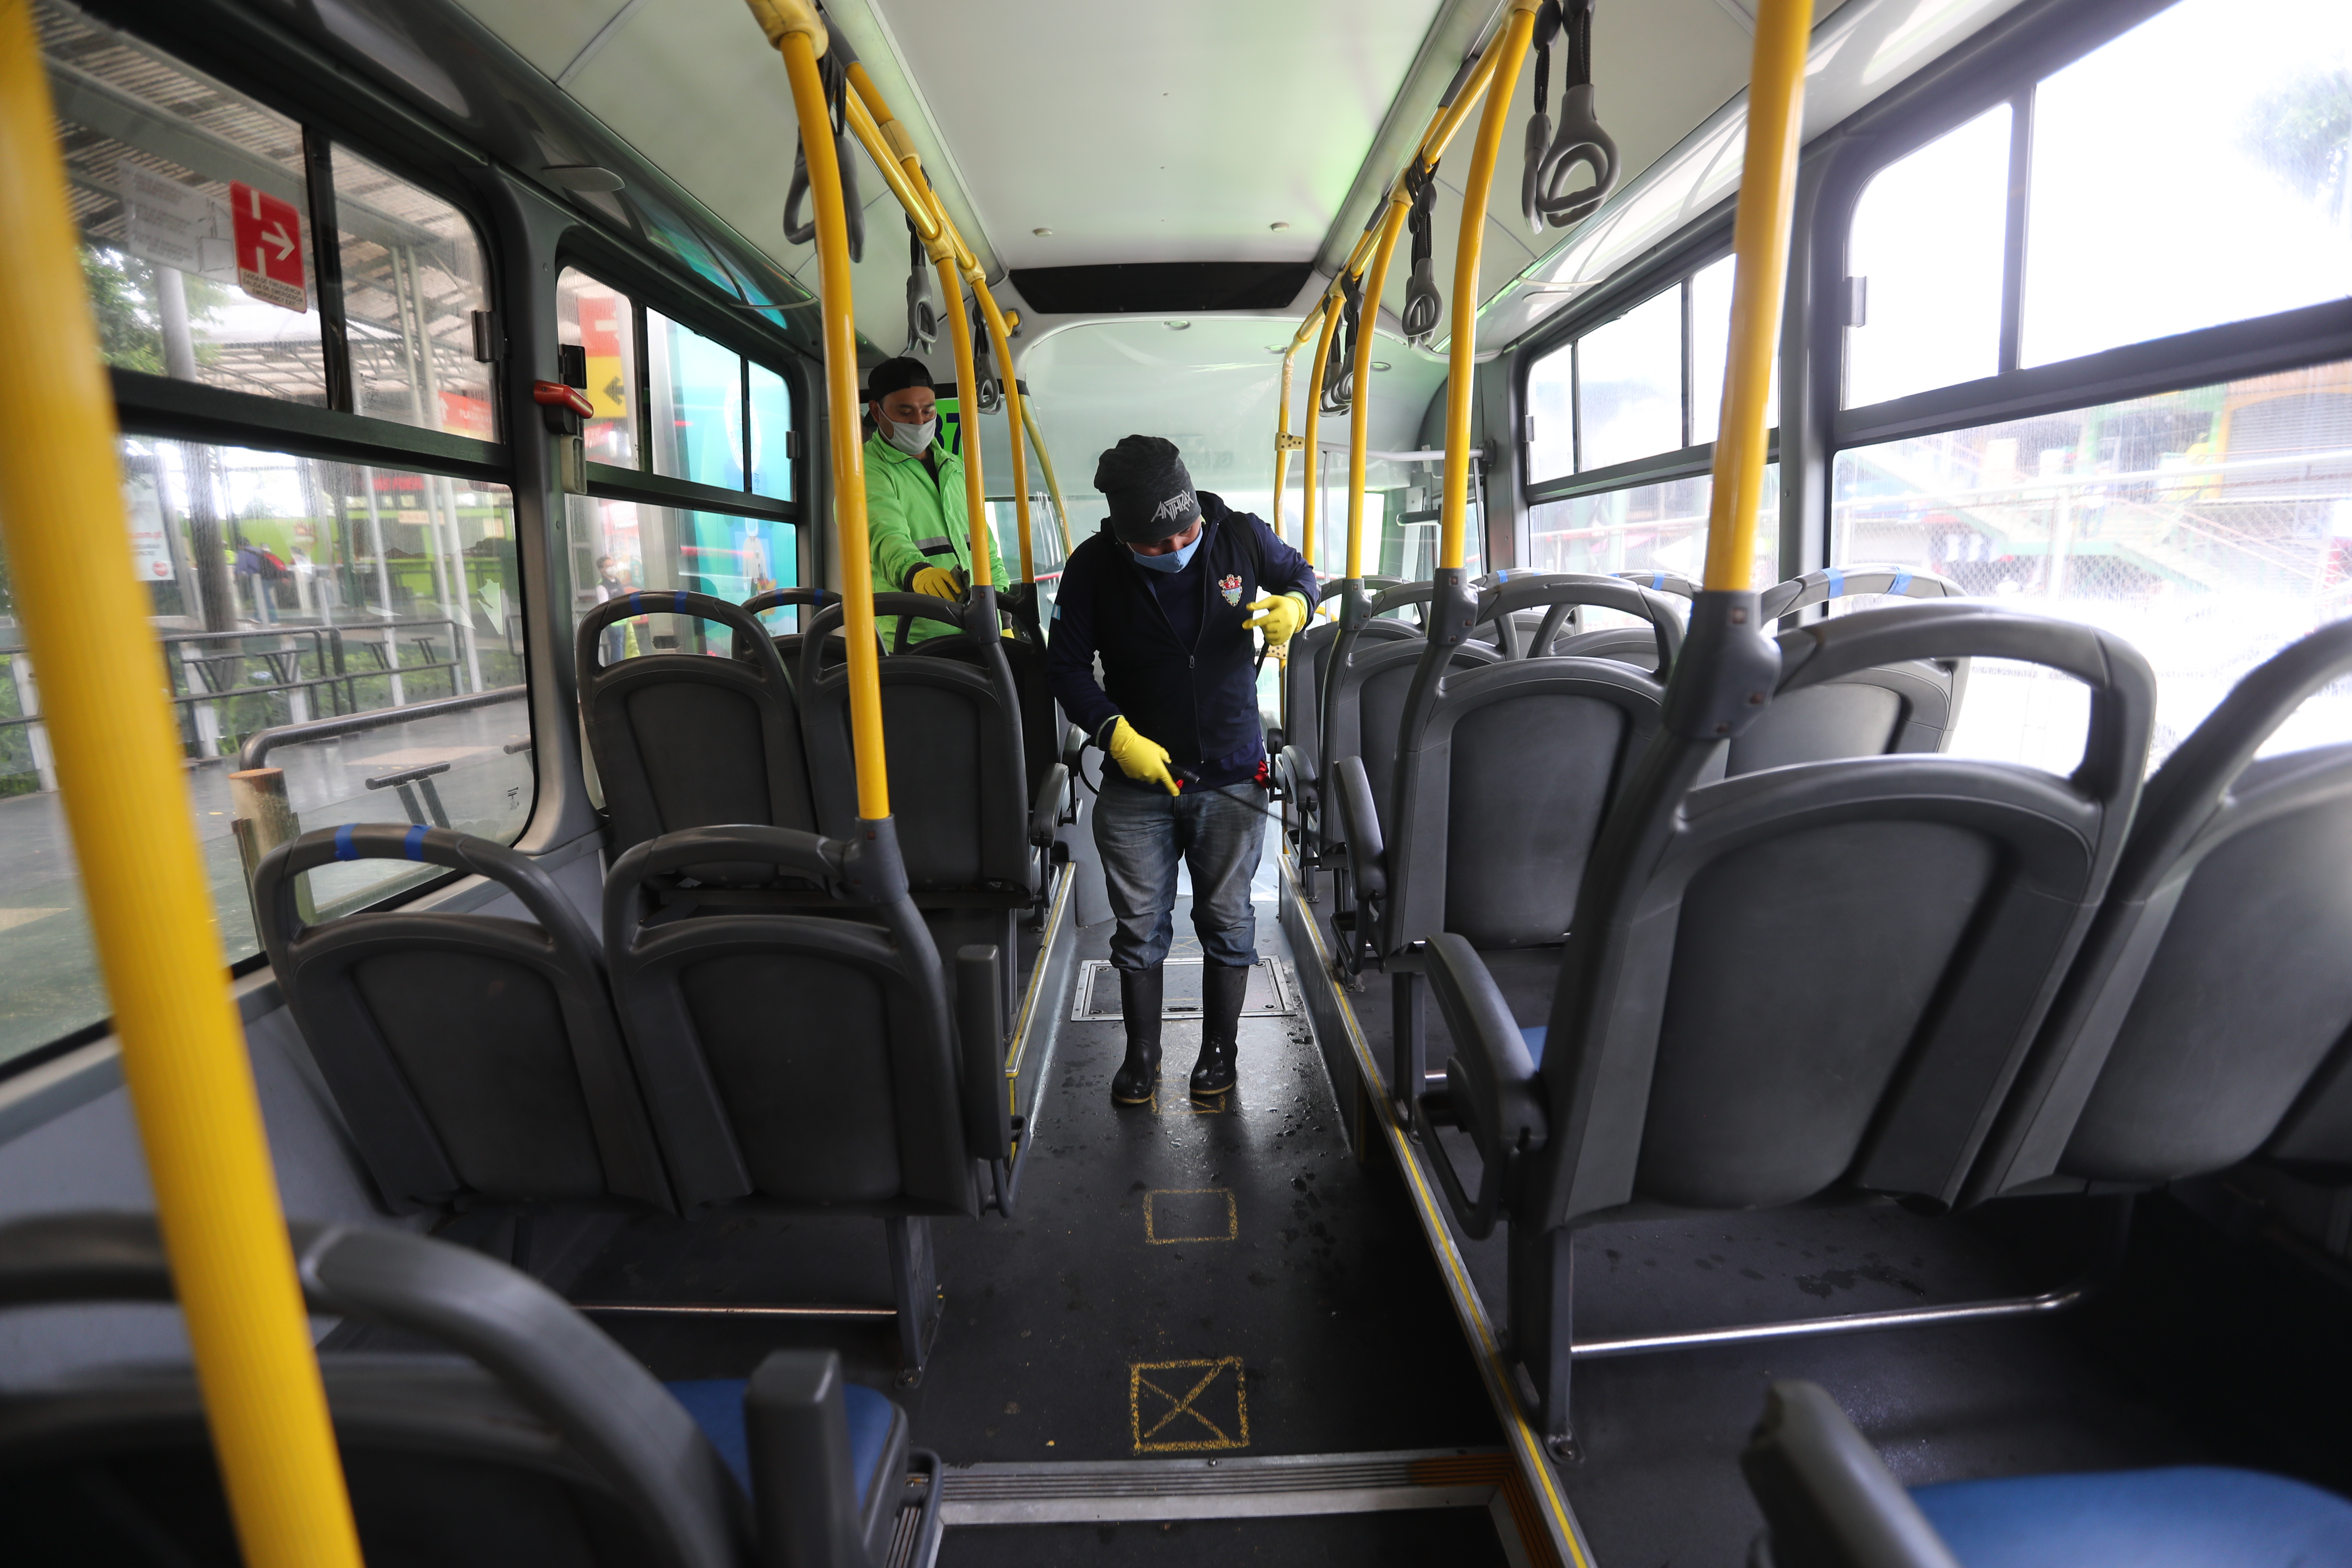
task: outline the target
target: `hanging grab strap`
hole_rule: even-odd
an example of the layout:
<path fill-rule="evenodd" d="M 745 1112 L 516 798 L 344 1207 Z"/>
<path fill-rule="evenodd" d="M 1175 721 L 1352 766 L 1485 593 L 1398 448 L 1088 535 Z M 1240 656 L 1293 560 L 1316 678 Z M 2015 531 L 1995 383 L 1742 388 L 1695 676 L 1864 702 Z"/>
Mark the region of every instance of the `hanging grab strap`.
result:
<path fill-rule="evenodd" d="M 1443 298 L 1433 280 L 1433 226 L 1436 196 L 1435 164 L 1417 159 L 1405 174 L 1406 187 L 1413 198 L 1408 220 L 1411 247 L 1411 268 L 1401 321 L 1409 343 L 1425 347 L 1443 318 Z"/>
<path fill-rule="evenodd" d="M 906 290 L 908 331 L 907 347 L 901 352 L 908 356 L 920 356 L 934 346 L 940 326 L 940 310 L 934 291 L 929 253 L 910 216 L 906 220 L 908 237 L 910 270 Z"/>
<path fill-rule="evenodd" d="M 1534 42 L 1537 53 L 1532 114 L 1527 128 L 1521 197 L 1522 215 L 1533 234 L 1572 225 L 1593 214 L 1613 188 L 1619 170 L 1617 146 L 1599 122 L 1595 110 L 1591 34 L 1594 0 L 1545 0 L 1537 19 Z M 1551 43 L 1564 30 L 1569 49 L 1562 75 L 1559 123 L 1556 133 L 1546 112 Z M 1567 177 L 1580 164 L 1591 176 L 1591 184 L 1564 191 Z"/>
<path fill-rule="evenodd" d="M 996 412 L 1003 404 L 1003 384 L 992 363 L 991 339 L 988 333 L 985 315 L 976 292 L 970 304 L 971 334 L 974 346 L 974 380 L 973 405 L 977 412 L 987 415 Z"/>
<path fill-rule="evenodd" d="M 1356 349 L 1364 285 L 1360 276 L 1343 274 L 1340 280 L 1343 301 L 1340 321 L 1331 354 L 1327 359 L 1320 411 L 1328 414 L 1346 413 L 1351 406 L 1354 389 L 1353 380 Z"/>
<path fill-rule="evenodd" d="M 833 49 L 817 61 L 831 111 L 831 121 L 845 211 L 848 250 L 853 263 L 863 258 L 863 212 L 846 139 L 845 109 L 848 57 L 845 50 Z M 805 147 L 796 141 L 794 165 L 782 214 L 782 226 L 788 244 L 812 245 L 816 237 L 814 216 L 803 222 L 799 215 L 801 205 L 809 194 Z"/>

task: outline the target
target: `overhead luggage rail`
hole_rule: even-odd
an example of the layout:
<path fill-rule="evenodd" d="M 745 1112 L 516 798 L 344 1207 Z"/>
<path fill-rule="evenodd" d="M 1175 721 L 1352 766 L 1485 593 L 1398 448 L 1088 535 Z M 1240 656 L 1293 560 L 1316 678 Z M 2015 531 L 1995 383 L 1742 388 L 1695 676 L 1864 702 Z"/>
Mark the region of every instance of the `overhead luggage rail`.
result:
<path fill-rule="evenodd" d="M 2342 848 L 2352 830 L 2352 748 L 2339 743 L 2263 756 L 2261 751 L 2309 700 L 2352 671 L 2352 621 L 2336 621 L 2299 639 L 2245 676 L 2148 781 L 2113 882 L 2049 1022 L 1969 1185 L 1967 1199 L 2110 1186 L 2148 1186 L 2259 1159 L 2335 1182 L 2352 1165 L 2352 1006 L 2340 958 L 2352 930 Z"/>
<path fill-rule="evenodd" d="M 250 1568 L 360 1568 L 360 1549 L 278 1196 L 254 1079 L 227 985 L 205 867 L 191 820 L 176 723 L 161 682 L 131 552 L 114 413 L 89 304 L 51 93 L 29 5 L 0 8 L 0 351 L 21 373 L 0 381 L 0 529 L 26 645 L 41 673 L 43 708 L 89 917 L 171 1270 L 205 1395 L 204 1407 L 241 1552 Z"/>
<path fill-rule="evenodd" d="M 544 868 L 514 849 L 447 830 L 371 823 L 316 830 L 275 849 L 261 863 L 254 882 L 261 941 L 312 1058 L 384 1200 L 402 1212 L 478 1200 L 520 1204 L 631 1201 L 670 1211 L 675 1205 L 612 1005 L 598 939 Z M 485 877 L 518 900 L 537 923 L 478 914 L 400 910 L 359 913 L 312 925 L 297 907 L 298 878 L 323 867 L 367 859 L 400 859 Z"/>

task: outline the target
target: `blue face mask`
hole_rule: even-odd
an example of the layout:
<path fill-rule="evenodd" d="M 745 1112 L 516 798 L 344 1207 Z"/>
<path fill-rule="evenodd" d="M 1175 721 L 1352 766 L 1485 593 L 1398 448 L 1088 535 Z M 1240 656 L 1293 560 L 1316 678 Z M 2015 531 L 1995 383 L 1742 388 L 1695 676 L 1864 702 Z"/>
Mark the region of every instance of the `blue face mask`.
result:
<path fill-rule="evenodd" d="M 1130 546 L 1130 553 L 1137 564 L 1148 570 L 1172 574 L 1183 571 L 1197 551 L 1205 534 L 1205 530 L 1191 542 L 1169 552 L 1156 555 L 1138 554 Z"/>

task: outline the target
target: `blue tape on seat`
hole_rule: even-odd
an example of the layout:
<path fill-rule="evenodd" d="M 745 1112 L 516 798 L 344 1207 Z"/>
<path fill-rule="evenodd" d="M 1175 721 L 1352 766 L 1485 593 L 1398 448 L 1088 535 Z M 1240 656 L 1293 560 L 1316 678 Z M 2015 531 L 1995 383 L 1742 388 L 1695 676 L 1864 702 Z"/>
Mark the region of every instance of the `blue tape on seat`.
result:
<path fill-rule="evenodd" d="M 1666 575 L 1664 572 L 1654 573 L 1651 586 L 1654 591 L 1664 592 Z"/>
<path fill-rule="evenodd" d="M 1833 598 L 1843 596 L 1845 592 L 1843 570 L 1836 568 L 1828 568 L 1825 573 L 1828 588 L 1828 597 Z"/>
<path fill-rule="evenodd" d="M 1540 1068 L 1543 1058 L 1548 1033 L 1548 1025 L 1542 1026 L 1521 1026 L 1519 1032 L 1534 1063 Z"/>
<path fill-rule="evenodd" d="M 427 828 L 421 825 L 411 825 L 404 837 L 403 847 L 404 857 L 413 861 L 422 861 L 421 848 Z"/>
<path fill-rule="evenodd" d="M 1914 578 L 1914 574 L 1907 568 L 1899 571 L 1892 582 L 1887 591 L 1891 595 L 1901 595 L 1906 594 Z"/>
<path fill-rule="evenodd" d="M 351 861 L 359 858 L 353 840 L 354 825 L 345 824 L 337 828 L 334 838 L 335 850 L 338 860 Z"/>
<path fill-rule="evenodd" d="M 643 596 L 641 592 L 632 592 L 629 597 L 630 611 L 633 616 L 643 614 L 642 600 Z"/>

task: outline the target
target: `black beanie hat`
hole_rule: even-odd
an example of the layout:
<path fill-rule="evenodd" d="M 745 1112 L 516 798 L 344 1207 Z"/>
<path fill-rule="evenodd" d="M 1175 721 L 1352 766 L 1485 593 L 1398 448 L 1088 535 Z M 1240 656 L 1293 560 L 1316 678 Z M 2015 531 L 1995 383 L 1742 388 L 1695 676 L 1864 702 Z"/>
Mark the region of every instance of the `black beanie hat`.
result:
<path fill-rule="evenodd" d="M 1100 455 L 1093 483 L 1109 502 L 1111 529 L 1118 539 L 1131 544 L 1154 543 L 1185 531 L 1202 515 L 1190 476 L 1174 444 L 1161 437 L 1130 435 Z"/>
<path fill-rule="evenodd" d="M 895 392 L 916 386 L 929 388 L 934 385 L 930 373 L 921 361 L 909 356 L 900 356 L 882 361 L 869 372 L 867 381 L 867 397 L 875 402 Z"/>

